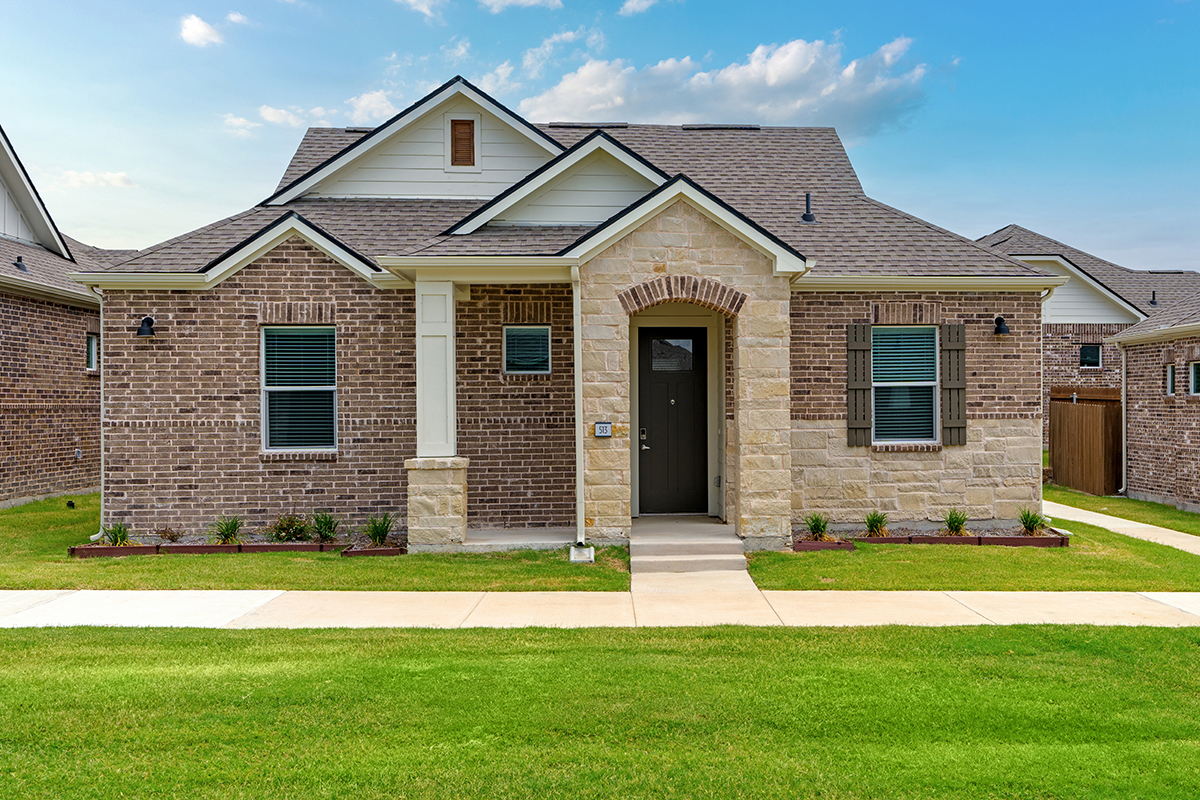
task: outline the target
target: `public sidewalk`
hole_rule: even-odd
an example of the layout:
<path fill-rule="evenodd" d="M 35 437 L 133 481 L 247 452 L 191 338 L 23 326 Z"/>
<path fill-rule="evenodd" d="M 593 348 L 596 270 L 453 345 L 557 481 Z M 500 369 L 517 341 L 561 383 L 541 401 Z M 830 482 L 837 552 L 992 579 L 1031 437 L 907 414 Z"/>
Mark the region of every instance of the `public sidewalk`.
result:
<path fill-rule="evenodd" d="M 1200 556 L 1200 537 L 1178 531 L 1080 509 L 1047 501 L 1043 501 L 1043 513 L 1052 519 L 1063 519 L 1081 522 L 1103 528 L 1116 533 L 1165 545 Z"/>
<path fill-rule="evenodd" d="M 637 584 L 631 592 L 485 592 L 139 591 L 0 591 L 0 628 L 70 626 L 237 628 L 353 628 L 376 627 L 464 628 L 552 627 L 557 628 L 741 625 L 772 626 L 1087 624 L 1175 627 L 1200 625 L 1200 593 L 1054 592 L 826 591 L 758 591 L 742 575 L 708 572 L 700 584 L 693 575 L 663 574 L 656 583 L 645 582 L 650 576 L 634 576 Z"/>

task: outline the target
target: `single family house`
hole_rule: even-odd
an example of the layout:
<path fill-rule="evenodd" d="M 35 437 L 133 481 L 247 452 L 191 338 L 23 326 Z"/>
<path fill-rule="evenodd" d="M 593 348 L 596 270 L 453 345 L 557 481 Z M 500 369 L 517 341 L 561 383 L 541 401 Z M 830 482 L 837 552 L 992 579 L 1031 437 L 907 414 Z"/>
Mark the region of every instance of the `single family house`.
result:
<path fill-rule="evenodd" d="M 879 508 L 898 520 L 937 520 L 951 507 L 983 520 L 1013 520 L 1019 508 L 1040 503 L 1042 300 L 1064 279 L 866 197 L 834 129 L 529 121 L 457 77 L 376 128 L 309 129 L 275 190 L 258 205 L 100 269 L 79 269 L 73 279 L 103 291 L 104 519 L 147 532 L 164 525 L 193 532 L 225 513 L 259 524 L 282 512 L 328 510 L 355 524 L 383 510 L 405 518 L 410 550 L 456 549 L 470 528 L 570 527 L 598 543 L 626 541 L 637 516 L 698 513 L 726 520 L 751 548 L 781 546 L 804 515 L 818 510 L 846 522 Z"/>

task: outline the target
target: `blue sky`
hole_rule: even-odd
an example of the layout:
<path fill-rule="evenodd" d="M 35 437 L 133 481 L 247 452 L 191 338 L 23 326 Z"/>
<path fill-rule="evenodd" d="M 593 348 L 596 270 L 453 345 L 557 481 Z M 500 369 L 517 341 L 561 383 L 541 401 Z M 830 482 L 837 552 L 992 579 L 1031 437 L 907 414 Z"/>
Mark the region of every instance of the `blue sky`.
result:
<path fill-rule="evenodd" d="M 307 125 L 373 125 L 454 75 L 461 73 L 535 121 L 555 119 L 836 125 L 869 195 L 972 238 L 1014 222 L 1130 267 L 1200 269 L 1200 0 L 1139 0 L 1135 2 L 719 2 L 715 0 L 173 0 L 119 3 L 76 0 L 2 0 L 6 47 L 0 49 L 0 120 L 63 231 L 86 241 L 109 247 L 143 247 L 251 206 L 271 193 Z"/>

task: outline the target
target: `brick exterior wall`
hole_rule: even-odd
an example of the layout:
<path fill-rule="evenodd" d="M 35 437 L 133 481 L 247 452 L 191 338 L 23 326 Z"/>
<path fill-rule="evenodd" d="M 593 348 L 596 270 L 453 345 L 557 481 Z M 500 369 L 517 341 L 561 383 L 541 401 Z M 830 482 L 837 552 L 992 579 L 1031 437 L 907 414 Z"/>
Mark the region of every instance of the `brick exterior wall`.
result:
<path fill-rule="evenodd" d="M 100 375 L 86 370 L 86 337 L 89 332 L 99 332 L 99 312 L 0 292 L 0 503 L 92 489 L 100 485 Z M 82 450 L 82 458 L 76 459 L 75 450 Z"/>
<path fill-rule="evenodd" d="M 470 459 L 467 473 L 468 525 L 475 528 L 575 527 L 575 480 L 573 318 L 571 285 L 533 286 L 472 286 L 470 300 L 457 302 L 456 327 L 458 454 Z M 548 324 L 551 330 L 551 375 L 506 375 L 503 370 L 503 327 L 508 324 Z"/>
<path fill-rule="evenodd" d="M 1042 325 L 1044 390 L 1043 397 L 1043 446 L 1049 448 L 1049 413 L 1050 391 L 1052 387 L 1066 386 L 1099 387 L 1117 389 L 1121 388 L 1121 351 L 1114 345 L 1103 344 L 1103 339 L 1115 335 L 1130 325 L 1121 323 L 1103 324 L 1046 324 Z M 1080 346 L 1085 344 L 1101 344 L 1101 368 L 1082 368 L 1079 363 Z"/>
<path fill-rule="evenodd" d="M 791 306 L 791 412 L 793 424 L 793 521 L 817 510 L 839 522 L 860 522 L 867 510 L 885 510 L 897 521 L 937 520 L 951 507 L 966 511 L 972 519 L 1015 519 L 1018 507 L 1040 504 L 1041 350 L 1040 298 L 1032 293 L 794 293 Z M 847 324 L 893 321 L 907 308 L 926 316 L 928 322 L 966 324 L 967 444 L 963 446 L 897 446 L 895 453 L 867 447 L 848 448 L 846 426 Z M 995 315 L 1004 316 L 1012 334 L 1000 337 L 993 335 Z"/>
<path fill-rule="evenodd" d="M 1127 454 L 1126 483 L 1128 496 L 1162 502 L 1193 511 L 1200 511 L 1200 396 L 1189 395 L 1188 364 L 1200 360 L 1200 337 L 1127 347 Z M 1176 364 L 1176 396 L 1170 397 L 1165 394 L 1165 369 L 1167 364 Z"/>

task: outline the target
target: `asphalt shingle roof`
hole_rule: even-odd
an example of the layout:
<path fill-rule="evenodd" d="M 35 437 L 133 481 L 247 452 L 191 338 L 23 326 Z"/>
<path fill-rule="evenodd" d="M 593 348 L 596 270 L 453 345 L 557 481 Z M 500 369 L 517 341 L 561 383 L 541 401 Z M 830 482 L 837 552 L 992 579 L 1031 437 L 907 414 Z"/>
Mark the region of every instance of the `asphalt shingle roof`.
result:
<path fill-rule="evenodd" d="M 0 274 L 13 281 L 28 282 L 31 289 L 46 287 L 88 298 L 92 302 L 98 303 L 98 297 L 84 286 L 70 279 L 67 275 L 72 272 L 102 270 L 136 252 L 131 250 L 107 250 L 90 246 L 64 235 L 64 239 L 75 261 L 70 261 L 36 244 L 0 236 Z M 19 255 L 28 270 L 23 272 L 14 266 Z"/>
<path fill-rule="evenodd" d="M 1134 270 L 1123 267 L 1017 225 L 1009 225 L 977 241 L 1007 255 L 1055 255 L 1063 257 L 1148 315 L 1157 316 L 1200 291 L 1200 273 L 1188 271 L 1156 271 Z M 1150 305 L 1152 296 L 1157 300 L 1157 306 Z"/>
<path fill-rule="evenodd" d="M 1035 276 L 1043 273 L 984 246 L 866 197 L 838 136 L 833 128 L 732 128 L 697 126 L 630 125 L 604 128 L 604 132 L 668 174 L 681 173 L 816 263 L 813 275 Z M 589 227 L 484 227 L 471 234 L 444 237 L 440 234 L 483 204 L 474 200 L 301 199 L 279 206 L 259 206 L 141 252 L 118 265 L 119 271 L 197 271 L 286 212 L 293 210 L 371 260 L 383 255 L 546 255 L 560 251 L 588 231 Z M 363 129 L 313 128 L 306 133 L 279 186 L 283 188 L 366 135 Z M 591 134 L 597 126 L 553 124 L 537 126 L 567 148 Z M 803 223 L 805 193 L 812 193 L 817 223 Z"/>

